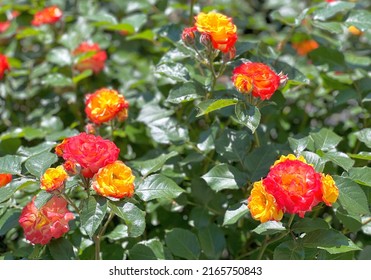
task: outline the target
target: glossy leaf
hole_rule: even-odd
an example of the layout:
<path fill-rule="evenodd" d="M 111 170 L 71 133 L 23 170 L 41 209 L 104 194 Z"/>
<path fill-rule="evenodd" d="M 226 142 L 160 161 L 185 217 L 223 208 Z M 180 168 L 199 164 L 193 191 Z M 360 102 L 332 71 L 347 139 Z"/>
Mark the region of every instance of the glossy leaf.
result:
<path fill-rule="evenodd" d="M 359 141 L 363 142 L 368 148 L 371 148 L 371 128 L 366 128 L 354 133 L 357 137 Z"/>
<path fill-rule="evenodd" d="M 250 129 L 252 133 L 255 133 L 255 131 L 258 127 L 260 123 L 261 115 L 261 114 L 258 108 L 254 106 L 248 106 L 244 103 L 238 102 L 240 103 L 237 103 L 235 108 L 235 112 L 238 122 L 244 125 Z"/>
<path fill-rule="evenodd" d="M 367 167 L 366 166 L 362 167 L 355 167 L 350 169 L 349 172 L 349 178 L 350 178 L 357 183 L 363 185 L 370 187 L 371 187 L 371 167 Z"/>
<path fill-rule="evenodd" d="M 201 86 L 200 84 L 195 83 L 191 82 L 187 82 L 187 83 L 182 84 L 173 88 L 169 93 L 169 96 L 167 97 L 167 101 L 171 103 L 177 104 L 190 101 L 201 98 L 203 95 L 205 91 Z"/>
<path fill-rule="evenodd" d="M 201 250 L 202 248 L 204 254 L 210 259 L 219 259 L 226 245 L 226 241 L 224 236 L 224 232 L 215 224 L 211 224 L 210 226 L 204 227 L 198 230 L 198 237 L 200 242 Z"/>
<path fill-rule="evenodd" d="M 348 155 L 344 153 L 340 152 L 335 152 L 329 152 L 324 155 L 324 158 L 327 159 L 332 162 L 341 167 L 345 170 L 348 171 L 354 164 L 354 160 L 350 159 Z"/>
<path fill-rule="evenodd" d="M 163 154 L 159 156 L 156 158 L 140 161 L 132 161 L 131 164 L 134 168 L 140 171 L 142 175 L 146 177 L 147 176 L 161 169 L 168 159 L 172 158 L 178 154 L 178 153 L 174 151 L 167 154 Z"/>
<path fill-rule="evenodd" d="M 301 243 L 300 243 L 296 241 L 285 241 L 287 242 L 283 242 L 280 244 L 275 248 L 273 258 L 276 260 L 303 260 L 305 256 L 304 248 L 302 247 Z"/>
<path fill-rule="evenodd" d="M 7 156 L 0 157 L 0 173 L 19 174 L 21 173 L 22 167 L 22 157 L 14 155 L 5 155 Z"/>
<path fill-rule="evenodd" d="M 209 100 L 200 102 L 197 106 L 199 108 L 199 112 L 197 115 L 198 117 L 223 108 L 236 104 L 238 101 L 234 99 L 217 99 L 219 100 L 212 99 L 214 100 Z"/>
<path fill-rule="evenodd" d="M 267 221 L 269 222 L 263 223 L 258 226 L 253 230 L 252 231 L 258 234 L 263 235 L 270 235 L 278 233 L 286 230 L 286 229 L 282 224 L 281 222 L 271 221 Z"/>
<path fill-rule="evenodd" d="M 52 240 L 48 245 L 49 250 L 52 257 L 56 260 L 73 260 L 76 258 L 72 244 L 66 239 L 64 238 L 57 238 L 59 239 Z"/>
<path fill-rule="evenodd" d="M 170 250 L 172 254 L 180 258 L 190 260 L 195 260 L 200 256 L 201 250 L 200 244 L 196 235 L 193 233 L 191 231 L 179 228 L 174 228 L 166 233 L 165 237 L 165 241 L 167 246 Z"/>
<path fill-rule="evenodd" d="M 332 131 L 326 128 L 322 128 L 319 132 L 313 133 L 310 134 L 312 139 L 313 139 L 315 147 L 316 150 L 329 151 L 333 150 L 339 143 L 342 139 L 341 137 L 336 134 Z"/>
<path fill-rule="evenodd" d="M 229 208 L 225 213 L 225 214 L 223 222 L 223 226 L 234 224 L 241 218 L 246 215 L 249 211 L 247 205 L 243 204 L 238 207 Z"/>
<path fill-rule="evenodd" d="M 58 156 L 56 154 L 48 152 L 45 152 L 32 156 L 26 160 L 25 165 L 26 168 L 30 173 L 38 178 L 40 178 L 48 168 L 58 160 Z"/>
<path fill-rule="evenodd" d="M 104 218 L 107 211 L 107 202 L 105 198 L 90 196 L 84 203 L 82 207 L 80 217 L 81 221 L 81 225 L 89 236 L 91 239 L 101 224 Z"/>

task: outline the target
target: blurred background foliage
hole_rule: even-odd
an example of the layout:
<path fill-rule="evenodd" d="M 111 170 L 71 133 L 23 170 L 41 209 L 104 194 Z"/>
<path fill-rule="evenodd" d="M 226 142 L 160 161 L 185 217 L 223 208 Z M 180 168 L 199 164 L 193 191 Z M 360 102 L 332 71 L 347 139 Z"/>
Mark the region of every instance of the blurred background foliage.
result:
<path fill-rule="evenodd" d="M 115 0 L 108 1 L 78 0 L 33 1 L 1 0 L 0 21 L 5 21 L 13 10 L 20 13 L 0 36 L 0 52 L 9 58 L 11 70 L 0 82 L 0 167 L 4 171 L 12 154 L 20 157 L 18 178 L 13 181 L 11 190 L 2 190 L 0 201 L 0 257 L 6 259 L 28 258 L 34 248 L 24 240 L 17 221 L 22 207 L 39 191 L 38 181 L 28 178 L 55 163 L 47 157 L 32 161 L 32 157 L 50 152 L 58 142 L 83 130 L 87 120 L 84 111 L 84 96 L 102 87 L 116 88 L 130 103 L 129 118 L 113 131 L 103 126 L 99 128 L 102 136 L 113 134 L 114 141 L 121 151 L 120 158 L 132 167 L 137 177 L 137 196 L 131 201 L 138 211 L 131 211 L 132 216 L 118 215 L 110 224 L 102 244 L 103 259 L 256 259 L 264 241 L 286 229 L 270 223 L 263 228 L 250 218 L 246 205 L 251 183 L 265 176 L 270 167 L 279 155 L 291 153 L 302 154 L 318 171 L 332 174 L 340 190 L 339 202 L 331 209 L 321 205 L 304 219 L 295 217 L 292 234 L 301 239 L 295 242 L 288 235 L 279 243 L 269 242 L 263 258 L 272 259 L 371 259 L 370 225 L 371 177 L 369 164 L 371 159 L 370 103 L 371 99 L 371 14 L 369 1 L 339 1 L 330 4 L 325 1 L 290 1 L 286 0 L 252 1 L 225 0 L 205 1 L 144 0 L 137 1 Z M 199 13 L 215 10 L 232 18 L 238 29 L 237 56 L 228 63 L 225 73 L 217 82 L 213 96 L 217 99 L 242 98 L 234 89 L 230 79 L 233 68 L 245 60 L 264 62 L 288 75 L 289 80 L 285 87 L 275 93 L 269 104 L 260 110 L 261 117 L 253 128 L 260 138 L 260 147 L 256 146 L 251 127 L 242 123 L 235 115 L 234 106 L 227 106 L 200 117 L 198 105 L 205 95 L 205 87 L 210 81 L 209 74 L 202 75 L 191 51 L 179 40 L 183 28 L 193 25 L 193 17 Z M 79 227 L 76 219 L 65 238 L 54 240 L 41 255 L 43 259 L 92 259 L 94 255 L 93 243 Z M 83 41 L 98 43 L 107 53 L 108 59 L 102 72 L 96 74 L 88 70 L 79 74 L 73 67 L 77 59 L 71 52 Z M 34 12 L 51 5 L 58 5 L 63 11 L 63 20 L 54 25 L 30 26 Z M 308 39 L 316 40 L 319 47 L 305 55 L 299 55 L 292 44 Z M 153 184 L 159 186 L 159 192 L 148 193 L 144 190 Z M 349 31 L 350 25 L 362 32 L 356 35 Z M 73 195 L 77 201 L 80 195 L 77 190 Z"/>

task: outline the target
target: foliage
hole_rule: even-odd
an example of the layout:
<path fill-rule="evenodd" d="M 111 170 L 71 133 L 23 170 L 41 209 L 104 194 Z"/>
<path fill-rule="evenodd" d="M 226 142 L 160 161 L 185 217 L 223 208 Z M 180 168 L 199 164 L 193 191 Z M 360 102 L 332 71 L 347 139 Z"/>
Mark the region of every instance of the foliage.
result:
<path fill-rule="evenodd" d="M 6 21 L 13 10 L 20 14 L 11 20 L 9 28 L 0 35 L 0 53 L 8 57 L 10 69 L 0 81 L 0 172 L 13 174 L 13 181 L 0 189 L 0 259 L 330 259 L 369 259 L 370 237 L 371 170 L 370 85 L 371 5 L 365 1 L 242 1 L 186 1 L 165 0 L 137 1 L 56 0 L 40 1 L 3 0 L 0 10 L 0 21 Z M 64 194 L 69 200 L 69 208 L 75 215 L 68 233 L 44 246 L 32 244 L 26 240 L 18 221 L 23 207 L 36 195 L 35 205 L 40 209 L 53 195 L 40 189 L 40 178 L 48 168 L 61 164 L 62 160 L 55 155 L 54 148 L 66 138 L 84 132 L 88 119 L 84 111 L 86 95 L 101 88 L 115 88 L 129 102 L 128 117 L 124 122 L 115 121 L 95 126 L 96 133 L 113 141 L 120 150 L 119 159 L 131 168 L 136 178 L 134 196 L 118 200 L 99 196 L 91 189 L 86 189 L 77 175 L 66 180 Z M 339 190 L 339 198 L 330 208 L 321 202 L 303 218 L 287 214 L 279 221 L 258 222 L 252 218 L 246 203 L 254 183 L 267 176 L 269 169 L 280 156 L 294 153 L 301 156 L 318 171 L 332 175 Z M 194 25 L 194 15 L 215 10 L 233 19 L 238 35 L 234 57 L 221 52 L 207 52 L 196 36 L 194 46 L 181 41 L 182 29 Z M 288 75 L 288 82 L 273 94 L 271 100 L 262 102 L 236 90 L 231 79 L 234 68 L 246 61 L 266 63 L 277 73 Z M 96 73 L 91 70 L 77 71 L 75 65 L 93 54 L 73 55 L 73 51 L 84 41 L 94 42 L 108 54 L 103 71 Z M 58 5 L 63 12 L 63 19 L 53 24 L 31 26 L 31 20 L 36 12 L 49 5 Z M 298 54 L 293 44 L 309 39 L 317 41 L 318 47 L 303 55 Z M 360 32 L 354 35 L 351 26 Z"/>

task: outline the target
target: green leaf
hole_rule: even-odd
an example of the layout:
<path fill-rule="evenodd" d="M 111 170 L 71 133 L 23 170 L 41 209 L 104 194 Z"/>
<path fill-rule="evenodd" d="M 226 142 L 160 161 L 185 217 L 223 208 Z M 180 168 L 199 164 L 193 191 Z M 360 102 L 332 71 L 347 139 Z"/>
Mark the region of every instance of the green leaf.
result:
<path fill-rule="evenodd" d="M 167 246 L 170 250 L 172 254 L 178 257 L 189 260 L 193 260 L 197 259 L 200 255 L 201 251 L 200 245 L 196 235 L 193 233 L 191 231 L 179 228 L 174 228 L 166 233 L 165 237 L 165 241 Z"/>
<path fill-rule="evenodd" d="M 249 213 L 249 210 L 246 204 L 242 204 L 238 207 L 230 207 L 230 208 L 226 210 L 224 217 L 223 224 L 223 226 L 234 224 L 242 217 Z"/>
<path fill-rule="evenodd" d="M 84 201 L 80 217 L 81 221 L 81 225 L 91 239 L 94 234 L 101 224 L 107 211 L 107 201 L 105 198 L 99 197 L 90 196 L 87 200 Z"/>
<path fill-rule="evenodd" d="M 326 128 L 322 128 L 319 132 L 314 133 L 310 133 L 311 138 L 313 139 L 315 148 L 316 150 L 329 151 L 333 150 L 339 143 L 342 139 L 343 138 L 339 136 L 332 131 Z"/>
<path fill-rule="evenodd" d="M 142 26 L 146 23 L 147 19 L 147 15 L 142 13 L 137 13 L 123 18 L 122 21 L 122 22 L 126 24 L 130 24 L 134 29 L 133 31 L 138 32 Z"/>
<path fill-rule="evenodd" d="M 150 240 L 142 241 L 133 246 L 133 248 L 129 250 L 130 259 L 141 260 L 163 260 L 165 259 L 165 255 L 163 246 L 161 242 L 157 239 L 152 239 Z"/>
<path fill-rule="evenodd" d="M 157 258 L 151 248 L 143 244 L 139 243 L 137 244 L 135 244 L 129 251 L 129 255 L 131 260 L 157 260 Z"/>
<path fill-rule="evenodd" d="M 358 140 L 362 142 L 369 148 L 371 148 L 371 128 L 366 128 L 354 133 L 358 139 Z"/>
<path fill-rule="evenodd" d="M 74 77 L 73 78 L 72 80 L 74 84 L 77 84 L 84 79 L 89 77 L 93 75 L 93 71 L 90 69 L 88 69 L 84 71 L 78 75 Z"/>
<path fill-rule="evenodd" d="M 349 214 L 343 209 L 341 207 L 337 209 L 336 210 L 336 216 L 341 222 L 344 226 L 344 227 L 348 229 L 352 232 L 356 232 L 360 230 L 362 227 L 362 223 L 361 218 L 359 215 L 355 215 Z"/>
<path fill-rule="evenodd" d="M 368 245 L 363 248 L 363 249 L 360 253 L 358 257 L 359 260 L 371 260 L 371 245 Z"/>
<path fill-rule="evenodd" d="M 275 260 L 304 260 L 305 254 L 304 249 L 300 243 L 296 241 L 285 241 L 277 246 L 274 251 L 273 258 Z"/>
<path fill-rule="evenodd" d="M 302 154 L 306 160 L 308 164 L 312 164 L 317 172 L 322 172 L 325 166 L 325 164 L 327 161 L 327 159 L 321 157 L 315 153 L 312 152 L 304 151 Z"/>
<path fill-rule="evenodd" d="M 164 118 L 155 121 L 149 124 L 150 132 L 153 139 L 155 141 L 162 144 L 168 144 L 172 143 L 178 145 L 187 141 L 189 138 L 188 134 L 189 134 L 187 127 L 180 123 L 174 118 Z"/>
<path fill-rule="evenodd" d="M 184 190 L 177 185 L 174 181 L 167 177 L 163 175 L 159 174 L 155 174 L 147 177 L 139 185 L 136 190 L 136 194 L 144 201 L 149 201 L 155 199 L 173 199 L 179 196 Z"/>
<path fill-rule="evenodd" d="M 21 210 L 19 209 L 9 209 L 1 216 L 0 217 L 0 236 L 4 236 L 10 229 L 15 228 L 19 225 L 19 217 L 21 213 Z"/>
<path fill-rule="evenodd" d="M 33 156 L 32 156 L 26 160 L 25 165 L 26 168 L 30 173 L 38 178 L 40 178 L 48 168 L 58 160 L 58 156 L 56 154 L 48 152 L 44 152 L 44 153 L 37 154 Z"/>
<path fill-rule="evenodd" d="M 133 35 L 127 36 L 127 39 L 128 41 L 133 40 L 147 40 L 151 42 L 153 42 L 155 37 L 155 33 L 150 29 L 148 29 L 141 32 L 137 33 Z M 175 76 L 178 77 L 180 76 Z"/>
<path fill-rule="evenodd" d="M 307 147 L 309 143 L 309 137 L 305 137 L 303 138 L 297 139 L 290 137 L 289 136 L 288 141 L 291 149 L 296 155 L 300 155 Z"/>
<path fill-rule="evenodd" d="M 149 125 L 158 120 L 166 118 L 174 113 L 175 112 L 171 110 L 167 110 L 158 106 L 159 105 L 148 104 L 143 107 L 139 113 L 137 120 L 146 124 Z"/>
<path fill-rule="evenodd" d="M 234 105 L 239 101 L 235 99 L 219 99 L 217 100 L 208 100 L 200 102 L 197 106 L 199 109 L 200 110 L 198 114 L 197 113 L 197 117 L 207 114 L 216 110 L 218 110 L 228 106 Z"/>
<path fill-rule="evenodd" d="M 56 145 L 55 142 L 42 142 L 42 143 L 32 147 L 26 147 L 22 146 L 17 150 L 17 154 L 22 156 L 29 157 L 46 152 L 48 152 Z"/>
<path fill-rule="evenodd" d="M 165 64 L 162 64 L 158 66 L 157 65 L 156 73 L 157 73 L 164 76 L 174 80 L 175 81 L 180 82 L 184 82 L 182 83 L 188 82 L 189 78 L 189 74 L 187 69 L 183 64 L 179 63 L 169 63 Z"/>
<path fill-rule="evenodd" d="M 345 22 L 346 26 L 354 26 L 361 30 L 362 31 L 366 31 L 371 29 L 371 13 L 368 11 L 364 9 L 355 9 L 350 12 L 350 13 L 348 17 Z"/>
<path fill-rule="evenodd" d="M 316 49 L 312 51 L 308 54 L 314 65 L 323 66 L 321 65 L 325 65 L 330 68 L 329 69 L 329 70 L 336 71 L 345 71 L 346 67 L 345 59 L 343 53 L 337 50 L 327 47 L 321 46 Z"/>
<path fill-rule="evenodd" d="M 222 132 L 215 142 L 215 149 L 218 154 L 227 159 L 231 161 L 237 161 L 243 163 L 249 151 L 251 146 L 251 142 L 252 138 L 250 134 L 245 131 L 246 130 L 239 131 L 226 128 Z"/>
<path fill-rule="evenodd" d="M 222 253 L 226 246 L 226 241 L 224 236 L 224 232 L 215 224 L 212 224 L 207 227 L 206 227 L 199 229 L 198 234 L 199 241 L 204 254 L 210 259 L 219 259 Z"/>
<path fill-rule="evenodd" d="M 327 5 L 322 5 L 322 7 L 314 11 L 313 15 L 313 19 L 316 20 L 320 20 L 324 21 L 332 17 L 338 13 L 341 12 L 346 12 L 351 9 L 354 8 L 355 4 L 353 3 L 338 1 L 337 1 L 330 3 L 325 4 Z"/>
<path fill-rule="evenodd" d="M 23 38 L 36 36 L 42 33 L 41 30 L 36 29 L 34 28 L 26 27 L 24 28 L 23 28 L 18 31 L 17 32 L 16 38 L 19 39 L 23 39 Z"/>
<path fill-rule="evenodd" d="M 156 158 L 147 160 L 139 161 L 131 161 L 130 165 L 134 166 L 132 167 L 140 171 L 143 176 L 145 177 L 161 169 L 168 159 L 169 159 L 177 155 L 178 155 L 178 153 L 174 151 L 171 152 L 167 154 L 163 154 Z"/>
<path fill-rule="evenodd" d="M 349 170 L 349 178 L 350 178 L 357 183 L 363 185 L 370 187 L 371 187 L 371 167 L 367 167 L 366 166 L 362 167 L 358 167 L 352 168 Z"/>
<path fill-rule="evenodd" d="M 73 247 L 71 243 L 71 242 L 64 238 L 59 238 L 51 241 L 48 245 L 48 246 L 50 253 L 54 260 L 75 260 L 76 258 Z"/>
<path fill-rule="evenodd" d="M 123 224 L 119 224 L 109 233 L 103 236 L 106 238 L 110 239 L 111 241 L 115 241 L 123 239 L 128 237 L 128 228 L 127 226 Z"/>
<path fill-rule="evenodd" d="M 263 235 L 270 235 L 278 233 L 286 230 L 286 229 L 282 224 L 281 222 L 271 221 L 267 221 L 269 222 L 263 223 L 258 226 L 253 230 L 252 231 L 258 234 Z"/>
<path fill-rule="evenodd" d="M 19 174 L 20 174 L 22 170 L 22 165 L 21 167 L 22 161 L 22 157 L 14 155 L 5 155 L 7 156 L 0 157 L 0 173 Z"/>
<path fill-rule="evenodd" d="M 270 145 L 268 146 L 262 146 L 253 150 L 246 158 L 244 162 L 246 167 L 250 174 L 250 181 L 254 182 L 259 180 L 262 178 L 266 177 L 271 165 L 272 165 L 277 158 L 277 152 L 274 146 Z"/>
<path fill-rule="evenodd" d="M 110 201 L 109 206 L 114 213 L 119 217 L 124 220 L 128 228 L 128 233 L 129 237 L 138 237 L 142 235 L 145 229 L 146 224 L 145 223 L 145 212 L 141 210 L 133 204 L 129 202 L 124 202 L 114 203 Z"/>
<path fill-rule="evenodd" d="M 299 234 L 305 232 L 303 233 L 307 233 L 320 229 L 330 229 L 330 225 L 325 221 L 323 219 L 317 218 L 304 218 L 297 221 L 299 222 L 294 223 L 291 229 L 296 233 Z"/>
<path fill-rule="evenodd" d="M 339 202 L 346 211 L 350 214 L 356 215 L 360 215 L 369 214 L 369 208 L 367 199 L 365 194 L 361 187 L 350 179 L 337 176 L 333 176 L 334 179 L 339 190 L 339 199 L 338 197 Z"/>
<path fill-rule="evenodd" d="M 58 48 L 53 48 L 47 55 L 46 57 L 49 62 L 62 66 L 70 65 L 72 64 L 72 60 L 70 52 L 68 49 L 60 47 L 56 47 Z"/>
<path fill-rule="evenodd" d="M 14 180 L 12 181 L 8 184 L 7 185 L 0 188 L 0 203 L 5 201 L 12 197 L 16 191 L 24 186 L 35 182 L 32 180 L 23 178 L 19 180 Z"/>
<path fill-rule="evenodd" d="M 371 152 L 359 152 L 358 154 L 354 154 L 348 153 L 348 156 L 355 159 L 366 160 L 371 161 Z"/>
<path fill-rule="evenodd" d="M 167 101 L 174 104 L 178 104 L 191 101 L 197 99 L 202 98 L 203 94 L 204 95 L 205 91 L 200 84 L 193 82 L 186 82 L 186 83 L 179 85 L 178 85 L 171 89 L 167 98 Z"/>
<path fill-rule="evenodd" d="M 324 159 L 330 160 L 330 161 L 343 168 L 343 169 L 347 171 L 354 165 L 355 161 L 349 158 L 350 157 L 346 154 L 341 152 L 337 152 L 333 151 L 335 152 L 328 152 L 324 155 Z"/>
<path fill-rule="evenodd" d="M 36 207 L 37 208 L 39 209 L 47 203 L 53 196 L 53 194 L 42 190 L 37 195 L 34 202 Z"/>
<path fill-rule="evenodd" d="M 316 248 L 325 250 L 331 254 L 335 254 L 347 252 L 351 251 L 360 250 L 360 248 L 344 235 L 339 232 L 332 229 L 328 230 L 328 229 L 325 230 L 321 229 L 309 233 L 305 235 L 303 239 L 303 243 L 304 247 L 312 248 Z"/>
<path fill-rule="evenodd" d="M 58 73 L 52 73 L 54 74 L 49 74 L 42 80 L 42 84 L 44 85 L 56 87 L 63 87 L 72 86 L 73 84 L 73 82 L 71 78 L 67 77 L 62 74 Z"/>
<path fill-rule="evenodd" d="M 259 125 L 260 124 L 261 114 L 259 110 L 256 106 L 251 106 L 241 102 L 238 102 L 235 107 L 235 112 L 238 122 L 244 125 L 251 130 L 252 133 L 255 133 L 255 131 Z"/>
<path fill-rule="evenodd" d="M 207 183 L 214 191 L 218 192 L 225 189 L 237 189 L 245 185 L 247 181 L 246 175 L 234 167 L 227 164 L 220 164 L 215 166 L 200 178 L 203 178 Z"/>
<path fill-rule="evenodd" d="M 316 27 L 334 34 L 342 34 L 343 32 L 343 27 L 341 23 L 337 22 L 325 22 L 313 21 L 312 24 Z"/>

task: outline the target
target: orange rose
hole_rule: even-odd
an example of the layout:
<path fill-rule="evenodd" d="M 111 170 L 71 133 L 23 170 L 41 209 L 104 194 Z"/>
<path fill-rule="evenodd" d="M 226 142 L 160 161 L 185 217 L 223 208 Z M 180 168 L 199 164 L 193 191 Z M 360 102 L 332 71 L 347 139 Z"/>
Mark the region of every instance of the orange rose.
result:
<path fill-rule="evenodd" d="M 46 24 L 51 24 L 55 23 L 59 21 L 63 15 L 62 11 L 56 6 L 51 6 L 39 11 L 35 14 L 33 19 L 31 23 L 34 26 L 38 26 Z"/>
<path fill-rule="evenodd" d="M 108 88 L 103 88 L 93 93 L 86 96 L 85 106 L 85 111 L 89 119 L 96 124 L 100 124 L 111 120 L 117 117 L 121 120 L 124 120 L 127 116 L 127 109 L 129 105 L 125 98 L 121 95 L 115 90 L 107 89 Z M 119 114 L 122 112 L 123 116 Z"/>
<path fill-rule="evenodd" d="M 252 191 L 250 196 L 248 199 L 248 207 L 253 218 L 260 221 L 262 223 L 272 220 L 278 221 L 282 219 L 283 215 L 283 211 L 279 208 L 274 197 L 271 194 L 267 193 L 262 182 L 263 181 L 259 181 L 254 183 Z"/>
<path fill-rule="evenodd" d="M 3 187 L 12 181 L 12 175 L 10 174 L 0 174 L 0 188 Z"/>
<path fill-rule="evenodd" d="M 331 175 L 320 174 L 322 175 L 322 191 L 323 195 L 322 198 L 325 204 L 329 206 L 331 206 L 337 199 L 339 195 L 339 191 L 335 184 L 335 183 Z"/>
<path fill-rule="evenodd" d="M 68 175 L 63 166 L 59 166 L 55 168 L 48 168 L 42 176 L 40 180 L 41 185 L 41 189 L 48 191 L 46 192 L 51 192 L 63 188 L 64 184 L 68 177 Z"/>
<path fill-rule="evenodd" d="M 311 39 L 312 40 L 305 40 L 298 42 L 292 43 L 292 46 L 300 56 L 304 56 L 308 54 L 310 52 L 318 48 L 319 46 L 319 45 L 316 41 Z"/>
<path fill-rule="evenodd" d="M 0 79 L 2 79 L 6 71 L 10 70 L 10 66 L 8 62 L 7 57 L 4 55 L 0 54 Z"/>
<path fill-rule="evenodd" d="M 277 74 L 270 68 L 266 65 L 262 63 L 249 62 L 245 62 L 233 70 L 232 80 L 237 90 L 244 94 L 252 93 L 254 97 L 258 97 L 263 100 L 270 99 L 273 94 L 279 87 L 283 83 L 287 81 L 287 76 L 281 73 Z"/>
<path fill-rule="evenodd" d="M 83 42 L 73 51 L 73 55 L 78 56 L 76 55 L 81 55 L 85 54 L 89 57 L 80 59 L 75 66 L 75 70 L 76 69 L 80 72 L 91 69 L 95 74 L 96 74 L 103 70 L 107 56 L 106 52 L 105 51 L 100 49 L 99 45 L 95 43 Z"/>
<path fill-rule="evenodd" d="M 214 48 L 219 50 L 225 53 L 229 52 L 231 48 L 233 48 L 237 40 L 237 27 L 233 24 L 232 19 L 222 14 L 214 12 L 206 13 L 201 13 L 195 17 L 195 26 L 199 33 L 209 35 Z"/>
<path fill-rule="evenodd" d="M 46 204 L 39 209 L 34 204 L 35 197 L 23 209 L 19 219 L 19 222 L 24 231 L 25 236 L 27 240 L 34 244 L 40 244 L 44 245 L 50 242 L 51 238 L 59 238 L 65 233 L 69 231 L 68 221 L 75 219 L 73 213 L 69 212 L 67 208 L 67 202 L 62 198 L 55 196 L 53 196 Z"/>
<path fill-rule="evenodd" d="M 124 197 L 132 197 L 134 190 L 134 183 L 135 177 L 132 173 L 131 169 L 122 162 L 120 161 L 114 161 L 116 162 L 107 165 L 100 169 L 94 177 L 93 181 L 92 186 L 97 193 L 103 196 L 107 197 L 111 197 L 120 199 Z"/>

